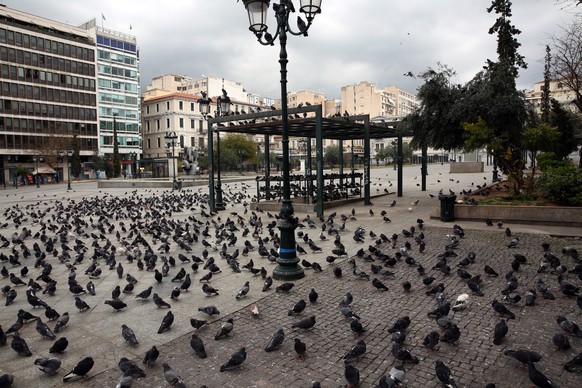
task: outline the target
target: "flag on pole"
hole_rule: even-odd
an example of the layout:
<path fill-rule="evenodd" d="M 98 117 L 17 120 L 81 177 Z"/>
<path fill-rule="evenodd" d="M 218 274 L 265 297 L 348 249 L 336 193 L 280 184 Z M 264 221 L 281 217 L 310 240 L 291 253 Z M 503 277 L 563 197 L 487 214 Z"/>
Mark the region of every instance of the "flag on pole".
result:
<path fill-rule="evenodd" d="M 106 21 L 106 18 L 102 12 L 101 14 L 103 22 L 104 21 Z"/>

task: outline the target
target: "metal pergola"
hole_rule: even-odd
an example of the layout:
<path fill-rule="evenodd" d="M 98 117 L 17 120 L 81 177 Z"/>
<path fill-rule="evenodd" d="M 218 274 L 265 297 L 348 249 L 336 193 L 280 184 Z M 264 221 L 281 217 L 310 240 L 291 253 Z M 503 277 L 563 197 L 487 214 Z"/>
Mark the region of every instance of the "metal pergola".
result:
<path fill-rule="evenodd" d="M 398 196 L 402 196 L 402 138 L 407 135 L 396 130 L 397 121 L 387 121 L 380 123 L 371 123 L 369 115 L 345 115 L 341 117 L 322 117 L 322 105 L 310 105 L 301 107 L 288 109 L 288 129 L 289 137 L 316 139 L 316 168 L 317 196 L 316 209 L 318 217 L 323 215 L 323 139 L 330 139 L 339 140 L 340 154 L 340 176 L 343 171 L 343 141 L 364 139 L 364 204 L 370 205 L 370 139 L 396 138 L 398 154 L 397 189 Z M 222 132 L 265 135 L 265 164 L 269 166 L 269 137 L 282 134 L 282 111 L 269 108 L 269 110 L 254 113 L 216 117 L 208 119 L 209 128 L 208 135 L 209 187 L 214 189 L 213 149 L 213 134 Z M 311 141 L 307 142 L 308 169 L 307 174 L 311 176 Z M 214 209 L 215 194 L 213 189 L 210 189 L 210 207 Z M 270 171 L 266 167 L 265 172 L 266 183 L 268 187 Z M 315 113 L 314 117 L 307 117 L 309 113 Z"/>

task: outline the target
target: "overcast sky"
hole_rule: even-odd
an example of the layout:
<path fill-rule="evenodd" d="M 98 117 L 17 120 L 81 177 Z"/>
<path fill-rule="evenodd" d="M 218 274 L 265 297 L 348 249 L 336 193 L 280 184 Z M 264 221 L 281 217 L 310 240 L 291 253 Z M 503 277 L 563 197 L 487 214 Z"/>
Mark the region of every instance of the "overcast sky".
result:
<path fill-rule="evenodd" d="M 454 82 L 463 83 L 471 79 L 489 59 L 496 60 L 496 37 L 487 33 L 497 15 L 485 12 L 492 0 L 322 0 L 322 14 L 317 15 L 307 37 L 290 36 L 288 40 L 288 91 L 307 89 L 320 91 L 330 98 L 339 98 L 341 86 L 367 81 L 382 87 L 394 85 L 414 93 L 422 82 L 402 75 L 410 71 L 416 75 L 429 67 L 436 68 L 438 62 L 448 65 L 458 72 Z M 280 98 L 279 46 L 261 46 L 248 28 L 248 18 L 242 2 L 234 0 L 85 0 L 0 0 L 9 7 L 77 26 L 95 17 L 105 27 L 136 35 L 140 50 L 142 86 L 147 86 L 153 77 L 169 73 L 183 74 L 195 78 L 205 75 L 216 76 L 242 82 L 247 91 L 275 98 Z M 564 9 L 553 0 L 514 0 L 512 22 L 523 33 L 516 38 L 522 45 L 519 51 L 526 59 L 529 69 L 520 71 L 519 89 L 531 89 L 534 83 L 543 79 L 543 59 L 549 36 L 559 30 L 559 26 L 572 20 L 579 9 L 571 7 Z M 270 31 L 274 33 L 275 21 L 271 8 L 269 20 Z M 293 0 L 297 7 L 299 0 Z"/>

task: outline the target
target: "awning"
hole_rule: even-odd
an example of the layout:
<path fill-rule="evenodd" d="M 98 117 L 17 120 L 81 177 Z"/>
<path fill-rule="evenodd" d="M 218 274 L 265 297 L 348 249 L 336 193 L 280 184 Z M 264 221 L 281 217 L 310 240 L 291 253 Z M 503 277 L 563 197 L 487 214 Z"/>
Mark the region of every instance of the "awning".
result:
<path fill-rule="evenodd" d="M 40 167 L 32 172 L 33 175 L 36 175 L 37 173 L 44 174 L 55 174 L 56 172 L 54 169 L 49 166 L 42 166 L 44 167 Z"/>

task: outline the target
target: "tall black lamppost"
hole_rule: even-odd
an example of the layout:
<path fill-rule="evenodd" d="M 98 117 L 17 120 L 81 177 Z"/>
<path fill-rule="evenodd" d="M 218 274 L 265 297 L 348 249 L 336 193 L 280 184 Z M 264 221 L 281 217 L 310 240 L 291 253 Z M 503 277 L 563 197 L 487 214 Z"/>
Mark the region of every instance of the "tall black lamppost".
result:
<path fill-rule="evenodd" d="M 278 265 L 273 272 L 274 279 L 287 280 L 298 279 L 304 277 L 304 270 L 298 265 L 299 261 L 296 251 L 295 230 L 297 226 L 297 219 L 294 215 L 294 211 L 290 197 L 289 145 L 287 99 L 287 65 L 288 61 L 286 48 L 287 34 L 307 36 L 307 32 L 311 25 L 315 15 L 321 12 L 321 0 L 300 0 L 299 10 L 307 18 L 307 23 L 298 15 L 297 20 L 297 33 L 290 28 L 289 19 L 290 14 L 296 12 L 292 2 L 288 0 L 281 0 L 273 5 L 278 28 L 274 36 L 267 32 L 268 27 L 266 23 L 270 0 L 242 0 L 248 14 L 250 29 L 258 39 L 259 43 L 263 45 L 274 45 L 275 40 L 279 37 L 280 49 L 279 59 L 281 76 L 282 134 L 283 166 L 283 195 L 278 227 L 281 233 L 279 256 L 277 260 Z"/>
<path fill-rule="evenodd" d="M 222 197 L 221 171 L 220 152 L 220 133 L 217 126 L 215 130 L 208 125 L 209 136 L 213 136 L 214 131 L 217 133 L 217 174 L 216 197 L 216 202 L 213 211 L 220 210 L 224 210 L 225 208 Z M 223 94 L 217 98 L 217 108 L 215 112 L 215 116 L 218 117 L 229 114 L 230 108 L 231 100 L 227 93 L 223 88 Z M 209 114 L 210 110 L 211 99 L 207 97 L 207 93 L 202 92 L 202 98 L 198 100 L 201 113 L 206 120 L 212 118 Z M 208 147 L 209 157 L 211 165 L 212 166 L 214 165 L 213 151 L 212 147 Z M 212 168 L 211 177 L 211 184 L 213 186 L 214 168 Z M 210 191 L 212 196 L 214 195 L 214 191 L 211 187 Z"/>
<path fill-rule="evenodd" d="M 176 143 L 177 145 L 177 141 L 178 135 L 173 131 L 169 132 L 166 132 L 165 137 L 164 137 L 166 141 L 166 145 L 169 149 L 171 146 L 171 155 L 173 162 L 172 166 L 173 168 L 173 181 L 175 184 L 176 180 L 176 163 L 174 155 L 175 147 Z"/>
<path fill-rule="evenodd" d="M 134 151 L 130 151 L 129 154 L 129 156 L 131 163 L 132 168 L 131 169 L 132 177 L 137 177 L 137 153 Z"/>
<path fill-rule="evenodd" d="M 62 159 L 65 156 L 67 156 L 67 173 L 68 177 L 67 190 L 72 190 L 71 185 L 70 177 L 71 177 L 70 171 L 71 169 L 70 160 L 74 153 L 74 151 L 72 150 L 69 150 L 65 151 L 61 151 L 60 150 L 59 155 Z"/>
<path fill-rule="evenodd" d="M 40 156 L 36 155 L 34 156 L 33 157 L 33 161 L 35 162 L 36 172 L 35 178 L 36 182 L 36 187 L 38 188 L 40 187 L 39 176 L 39 162 L 42 158 Z"/>

